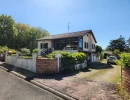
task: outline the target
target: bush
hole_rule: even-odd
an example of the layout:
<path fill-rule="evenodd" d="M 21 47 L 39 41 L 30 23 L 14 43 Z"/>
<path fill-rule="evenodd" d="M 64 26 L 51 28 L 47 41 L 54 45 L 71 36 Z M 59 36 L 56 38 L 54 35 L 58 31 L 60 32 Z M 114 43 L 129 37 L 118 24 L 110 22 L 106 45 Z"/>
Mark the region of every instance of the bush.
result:
<path fill-rule="evenodd" d="M 8 48 L 7 46 L 0 46 L 0 53 L 5 54 L 5 51 L 9 49 Z"/>
<path fill-rule="evenodd" d="M 47 55 L 47 58 L 55 58 L 55 55 L 61 53 L 60 51 L 55 51 Z"/>
<path fill-rule="evenodd" d="M 115 63 L 121 66 L 130 68 L 130 53 L 122 53 L 120 54 L 119 55 L 120 59 L 119 60 L 115 60 Z"/>
<path fill-rule="evenodd" d="M 17 51 L 13 49 L 9 49 L 8 53 L 13 54 L 15 54 Z"/>
<path fill-rule="evenodd" d="M 33 49 L 33 53 L 38 53 L 38 49 L 34 48 L 36 49 Z"/>
<path fill-rule="evenodd" d="M 76 63 L 76 61 L 79 61 L 81 63 L 85 62 L 83 61 L 86 60 L 86 54 L 81 52 L 77 52 L 73 54 L 69 53 L 71 52 L 65 52 L 55 51 L 50 54 L 46 56 L 49 58 L 55 58 L 55 55 L 59 53 L 61 54 L 61 71 L 64 72 L 69 72 L 73 71 L 73 67 Z"/>
<path fill-rule="evenodd" d="M 85 53 L 81 52 L 77 52 L 71 55 L 73 56 L 77 59 L 75 60 L 79 62 L 79 63 L 83 63 L 86 59 L 86 57 L 87 57 Z"/>
<path fill-rule="evenodd" d="M 24 55 L 30 54 L 30 50 L 25 48 L 24 48 L 22 49 L 21 50 L 21 54 Z"/>

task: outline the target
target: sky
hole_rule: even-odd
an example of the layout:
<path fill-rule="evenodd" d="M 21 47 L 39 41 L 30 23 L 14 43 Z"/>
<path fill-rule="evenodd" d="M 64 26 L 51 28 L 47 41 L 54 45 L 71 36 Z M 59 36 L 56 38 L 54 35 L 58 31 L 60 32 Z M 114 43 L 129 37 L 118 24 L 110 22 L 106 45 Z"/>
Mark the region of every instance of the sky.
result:
<path fill-rule="evenodd" d="M 93 32 L 97 41 L 97 44 L 101 46 L 102 46 L 104 50 L 109 44 L 110 40 L 115 39 L 116 39 L 121 35 L 125 37 L 127 40 L 130 36 L 130 0 L 0 0 L 0 14 L 10 15 L 15 21 L 17 23 L 29 24 L 30 26 L 39 27 L 40 27 L 47 30 L 51 35 L 69 32 L 67 26 L 70 21 L 70 32 L 74 32 L 78 31 L 87 30 L 91 29 Z"/>

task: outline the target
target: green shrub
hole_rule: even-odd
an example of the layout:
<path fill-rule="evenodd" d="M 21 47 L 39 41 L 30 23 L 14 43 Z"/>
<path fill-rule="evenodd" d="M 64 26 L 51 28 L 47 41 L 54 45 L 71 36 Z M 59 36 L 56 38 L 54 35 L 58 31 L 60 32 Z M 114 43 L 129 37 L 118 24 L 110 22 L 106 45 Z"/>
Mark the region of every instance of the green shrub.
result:
<path fill-rule="evenodd" d="M 36 47 L 34 50 L 33 48 L 33 53 L 38 53 L 38 49 Z"/>
<path fill-rule="evenodd" d="M 8 53 L 9 52 L 11 54 L 13 54 L 17 52 L 15 49 L 9 49 Z"/>
<path fill-rule="evenodd" d="M 121 66 L 130 68 L 130 53 L 122 53 L 120 54 L 119 55 L 120 59 L 119 60 L 115 60 L 115 63 Z"/>
<path fill-rule="evenodd" d="M 73 56 L 77 59 L 75 60 L 80 62 L 78 63 L 82 63 L 86 60 L 86 56 L 87 57 L 85 53 L 81 52 L 77 52 L 71 55 Z"/>
<path fill-rule="evenodd" d="M 86 54 L 81 52 L 77 52 L 73 54 L 69 53 L 71 52 L 65 52 L 56 51 L 52 52 L 52 53 L 47 55 L 47 58 L 55 58 L 55 55 L 60 53 L 61 55 L 61 71 L 64 72 L 69 72 L 73 71 L 73 67 L 76 63 L 76 61 L 79 61 L 79 63 L 83 63 L 86 59 Z"/>
<path fill-rule="evenodd" d="M 61 53 L 60 51 L 55 51 L 47 55 L 47 58 L 55 58 L 55 55 Z"/>
<path fill-rule="evenodd" d="M 7 46 L 0 46 L 0 53 L 4 53 L 5 55 L 5 51 L 9 49 L 8 48 Z"/>
<path fill-rule="evenodd" d="M 22 48 L 21 50 L 21 54 L 24 55 L 30 54 L 30 50 L 25 48 Z"/>

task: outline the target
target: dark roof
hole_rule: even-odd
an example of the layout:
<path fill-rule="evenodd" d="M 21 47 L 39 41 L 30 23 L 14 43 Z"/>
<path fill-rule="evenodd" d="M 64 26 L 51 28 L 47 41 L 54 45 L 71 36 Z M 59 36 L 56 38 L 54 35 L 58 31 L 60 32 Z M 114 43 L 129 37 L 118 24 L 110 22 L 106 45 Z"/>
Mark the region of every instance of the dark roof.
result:
<path fill-rule="evenodd" d="M 43 40 L 49 40 L 56 39 L 65 38 L 76 37 L 83 36 L 88 33 L 91 33 L 96 43 L 97 43 L 97 42 L 92 31 L 93 30 L 86 30 L 82 31 L 74 32 L 69 33 L 65 33 L 52 35 L 43 37 L 44 38 L 37 39 L 38 41 Z"/>

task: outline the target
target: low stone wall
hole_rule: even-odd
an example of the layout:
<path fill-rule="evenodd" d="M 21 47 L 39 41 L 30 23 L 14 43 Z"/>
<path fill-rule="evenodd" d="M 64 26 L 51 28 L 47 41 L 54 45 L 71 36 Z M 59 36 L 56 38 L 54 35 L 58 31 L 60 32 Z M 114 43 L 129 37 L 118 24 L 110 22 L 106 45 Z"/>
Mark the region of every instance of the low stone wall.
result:
<path fill-rule="evenodd" d="M 130 68 L 122 68 L 122 82 L 125 89 L 130 93 Z"/>
<path fill-rule="evenodd" d="M 0 61 L 5 61 L 5 54 L 0 54 Z"/>
<path fill-rule="evenodd" d="M 57 68 L 58 64 L 57 66 L 58 62 L 57 59 L 37 59 L 36 62 L 36 72 L 39 73 L 48 73 L 46 74 L 58 73 L 58 66 Z"/>
<path fill-rule="evenodd" d="M 75 69 L 77 70 L 82 69 L 87 67 L 87 61 L 85 59 L 84 63 L 78 64 L 75 65 Z"/>

